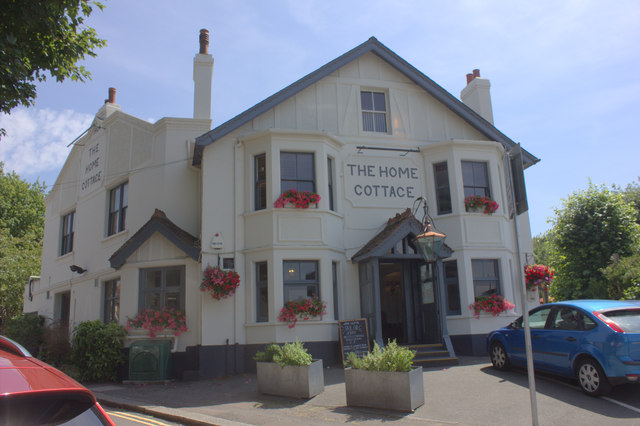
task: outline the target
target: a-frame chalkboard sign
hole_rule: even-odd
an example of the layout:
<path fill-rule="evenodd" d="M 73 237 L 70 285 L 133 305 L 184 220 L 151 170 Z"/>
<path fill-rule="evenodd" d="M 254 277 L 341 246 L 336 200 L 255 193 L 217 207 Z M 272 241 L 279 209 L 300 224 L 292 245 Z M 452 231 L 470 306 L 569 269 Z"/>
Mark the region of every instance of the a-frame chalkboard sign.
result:
<path fill-rule="evenodd" d="M 338 321 L 338 328 L 343 364 L 346 360 L 349 353 L 354 352 L 360 357 L 370 351 L 369 338 L 367 318 L 359 318 L 361 319 L 344 320 Z"/>

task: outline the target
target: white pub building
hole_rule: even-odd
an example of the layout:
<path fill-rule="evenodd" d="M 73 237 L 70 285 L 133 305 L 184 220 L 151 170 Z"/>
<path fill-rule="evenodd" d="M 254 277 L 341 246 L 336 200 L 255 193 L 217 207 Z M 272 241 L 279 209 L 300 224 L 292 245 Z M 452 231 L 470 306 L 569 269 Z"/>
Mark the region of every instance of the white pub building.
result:
<path fill-rule="evenodd" d="M 485 354 L 485 334 L 508 323 L 523 312 L 521 267 L 532 262 L 532 246 L 522 170 L 540 161 L 494 127 L 488 81 L 475 70 L 457 99 L 373 37 L 216 128 L 211 129 L 211 89 L 214 60 L 208 52 L 208 31 L 200 33 L 200 51 L 194 58 L 194 118 L 163 118 L 153 124 L 125 113 L 116 102 L 114 88 L 87 131 L 76 140 L 47 200 L 41 276 L 27 284 L 24 309 L 68 326 L 70 331 L 82 321 L 99 319 L 124 325 L 142 309 L 171 307 L 185 311 L 188 330 L 173 340 L 173 374 L 175 378 L 208 378 L 252 370 L 254 352 L 270 342 L 303 341 L 315 357 L 332 366 L 340 363 L 338 320 L 366 318 L 371 341 L 440 345 L 452 361 L 457 354 Z M 237 271 L 241 282 L 234 295 L 217 301 L 199 288 L 208 265 Z M 285 303 L 316 295 L 326 306 L 323 316 L 298 321 L 293 328 L 278 318 Z M 426 210 L 434 226 L 447 237 L 436 261 L 427 263 L 415 248 L 414 238 L 423 231 Z M 321 198 L 314 208 L 273 207 L 282 192 L 291 188 L 316 192 Z M 484 312 L 477 318 L 469 307 L 477 297 L 498 294 L 517 306 L 496 316 Z M 492 215 L 468 210 L 464 201 L 469 194 L 489 197 L 500 205 Z M 536 295 L 527 297 L 527 305 L 538 304 Z"/>

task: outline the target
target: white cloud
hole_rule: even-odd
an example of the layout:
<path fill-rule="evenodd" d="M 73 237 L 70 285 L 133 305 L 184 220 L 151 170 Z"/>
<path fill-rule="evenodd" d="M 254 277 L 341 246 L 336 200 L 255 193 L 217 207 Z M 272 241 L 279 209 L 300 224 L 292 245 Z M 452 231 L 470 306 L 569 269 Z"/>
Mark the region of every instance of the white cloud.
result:
<path fill-rule="evenodd" d="M 68 110 L 59 111 L 50 109 L 17 109 L 10 115 L 2 115 L 0 122 L 0 126 L 6 130 L 7 134 L 0 142 L 0 159 L 4 164 L 4 171 L 14 171 L 24 179 L 29 181 L 42 180 L 51 185 L 62 166 L 71 148 L 66 146 L 90 126 L 93 116 L 89 114 Z"/>

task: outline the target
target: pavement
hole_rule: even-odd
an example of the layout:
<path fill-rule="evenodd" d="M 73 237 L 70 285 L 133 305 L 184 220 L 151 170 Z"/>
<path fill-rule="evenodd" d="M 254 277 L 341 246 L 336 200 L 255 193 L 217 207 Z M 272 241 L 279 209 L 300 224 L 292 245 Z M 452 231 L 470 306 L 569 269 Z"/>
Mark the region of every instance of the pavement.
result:
<path fill-rule="evenodd" d="M 342 368 L 325 368 L 325 391 L 309 400 L 295 399 L 259 394 L 255 373 L 208 380 L 145 384 L 97 384 L 88 386 L 104 406 L 120 408 L 143 413 L 185 425 L 325 425 L 339 423 L 372 424 L 394 423 L 401 425 L 532 425 L 532 406 L 526 370 L 499 372 L 483 357 L 460 357 L 460 364 L 452 367 L 425 369 L 423 373 L 425 404 L 411 413 L 352 407 L 346 405 L 344 374 Z M 536 407 L 539 425 L 640 425 L 640 410 L 614 404 L 610 398 L 594 398 L 582 394 L 573 382 L 536 376 Z M 639 392 L 638 387 L 632 387 L 628 392 Z"/>

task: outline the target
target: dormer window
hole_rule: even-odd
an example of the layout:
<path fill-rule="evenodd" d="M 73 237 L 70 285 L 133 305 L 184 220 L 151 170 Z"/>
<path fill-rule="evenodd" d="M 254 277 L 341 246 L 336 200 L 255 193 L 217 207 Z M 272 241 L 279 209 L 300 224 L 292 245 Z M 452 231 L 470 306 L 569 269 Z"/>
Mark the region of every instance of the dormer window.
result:
<path fill-rule="evenodd" d="M 362 116 L 363 130 L 373 132 L 387 133 L 387 114 L 386 97 L 384 92 L 365 91 L 361 91 L 361 102 Z"/>

